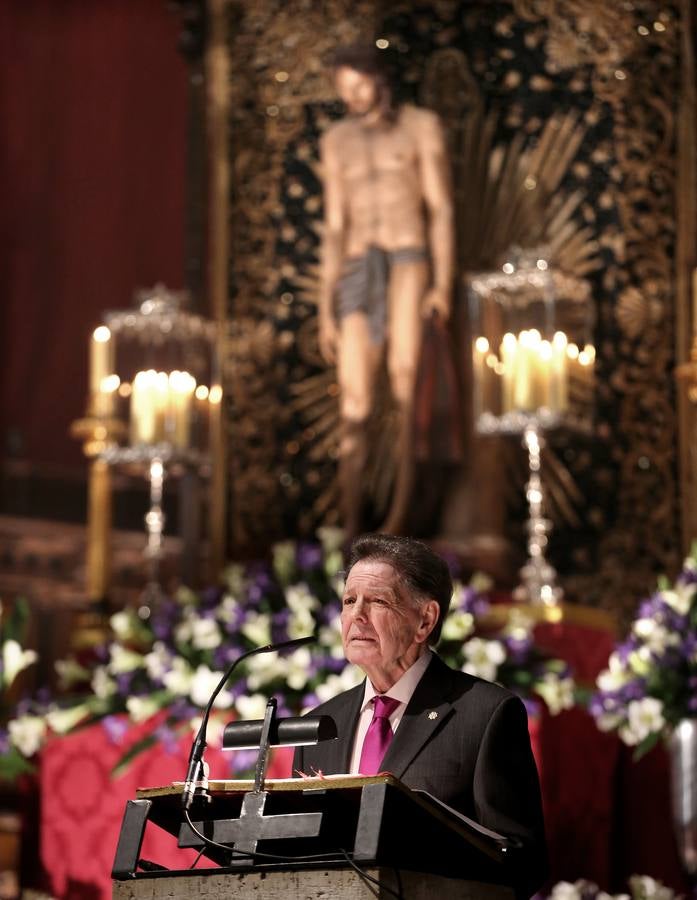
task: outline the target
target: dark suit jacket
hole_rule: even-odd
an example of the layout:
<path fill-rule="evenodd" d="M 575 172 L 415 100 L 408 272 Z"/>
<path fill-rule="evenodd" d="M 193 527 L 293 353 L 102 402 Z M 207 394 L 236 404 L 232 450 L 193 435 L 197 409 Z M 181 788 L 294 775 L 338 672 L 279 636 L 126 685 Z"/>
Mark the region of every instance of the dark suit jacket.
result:
<path fill-rule="evenodd" d="M 500 686 L 452 669 L 434 654 L 407 707 L 380 769 L 394 775 L 409 787 L 426 791 L 483 826 L 522 842 L 523 848 L 513 882 L 519 896 L 528 896 L 537 890 L 546 876 L 546 850 L 539 782 L 530 744 L 525 707 L 517 697 Z M 364 694 L 364 683 L 320 705 L 313 713 L 329 715 L 336 721 L 338 740 L 296 749 L 293 772 L 333 774 L 348 772 L 354 735 Z"/>

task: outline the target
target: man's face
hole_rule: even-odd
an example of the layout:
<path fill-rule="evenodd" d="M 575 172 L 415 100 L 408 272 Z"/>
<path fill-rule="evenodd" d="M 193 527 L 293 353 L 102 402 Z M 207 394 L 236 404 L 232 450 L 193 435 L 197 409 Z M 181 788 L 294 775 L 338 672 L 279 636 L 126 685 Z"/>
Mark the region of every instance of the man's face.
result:
<path fill-rule="evenodd" d="M 376 81 L 373 76 L 359 72 L 346 66 L 341 66 L 335 72 L 335 86 L 339 97 L 344 103 L 351 114 L 359 116 L 367 115 L 377 107 L 379 102 L 379 91 Z"/>
<path fill-rule="evenodd" d="M 343 594 L 341 620 L 344 652 L 347 659 L 364 670 L 375 684 L 371 673 L 387 673 L 395 676 L 394 681 L 416 660 L 433 625 L 424 625 L 424 608 L 417 606 L 400 583 L 397 573 L 389 563 L 377 560 L 363 560 L 356 563 L 350 571 Z M 429 601 L 425 606 L 434 605 L 436 601 Z"/>

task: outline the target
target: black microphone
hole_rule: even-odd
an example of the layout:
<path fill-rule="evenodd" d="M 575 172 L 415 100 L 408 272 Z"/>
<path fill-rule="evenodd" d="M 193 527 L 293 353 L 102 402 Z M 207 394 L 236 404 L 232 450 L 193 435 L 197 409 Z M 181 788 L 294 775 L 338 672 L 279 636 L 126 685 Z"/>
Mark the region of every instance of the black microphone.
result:
<path fill-rule="evenodd" d="M 201 779 L 200 774 L 203 767 L 203 756 L 206 746 L 206 735 L 209 716 L 216 698 L 228 680 L 233 671 L 239 663 L 252 655 L 292 648 L 297 648 L 316 641 L 315 636 L 311 635 L 295 639 L 261 646 L 246 652 L 233 661 L 224 674 L 211 696 L 205 709 L 200 727 L 192 746 L 189 758 L 187 773 L 182 793 L 182 806 L 184 810 L 189 810 L 193 801 L 197 784 Z"/>

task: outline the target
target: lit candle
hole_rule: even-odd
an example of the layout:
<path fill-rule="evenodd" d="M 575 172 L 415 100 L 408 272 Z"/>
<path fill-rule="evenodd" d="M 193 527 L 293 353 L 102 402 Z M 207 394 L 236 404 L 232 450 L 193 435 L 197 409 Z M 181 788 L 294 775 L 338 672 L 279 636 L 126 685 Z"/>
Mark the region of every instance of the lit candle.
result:
<path fill-rule="evenodd" d="M 483 413 L 487 411 L 485 394 L 486 372 L 486 358 L 489 352 L 489 343 L 486 337 L 478 336 L 474 342 L 473 363 L 473 374 L 475 405 L 474 415 L 476 419 Z"/>
<path fill-rule="evenodd" d="M 130 404 L 130 436 L 132 445 L 141 443 L 150 444 L 155 443 L 156 433 L 156 410 L 154 400 L 154 387 L 157 374 L 154 370 L 138 371 L 133 381 Z"/>
<path fill-rule="evenodd" d="M 508 332 L 504 334 L 500 347 L 500 351 L 502 372 L 502 413 L 510 412 L 514 407 L 514 388 L 516 380 L 516 374 L 518 350 L 518 342 L 514 334 Z"/>
<path fill-rule="evenodd" d="M 193 394 L 196 387 L 195 379 L 187 372 L 173 371 L 169 377 L 169 413 L 171 418 L 168 424 L 169 437 L 176 447 L 183 448 L 189 447 L 190 438 L 192 403 Z"/>
<path fill-rule="evenodd" d="M 91 337 L 89 359 L 89 390 L 91 401 L 91 411 L 98 416 L 110 415 L 113 410 L 113 395 L 103 391 L 103 382 L 111 374 L 112 366 L 112 354 L 113 350 L 110 330 L 107 326 L 101 325 L 94 330 Z"/>
<path fill-rule="evenodd" d="M 168 439 L 168 417 L 170 404 L 169 399 L 170 392 L 169 385 L 169 375 L 165 372 L 156 372 L 152 388 L 152 400 L 155 418 L 155 437 L 154 442 L 157 443 Z"/>
<path fill-rule="evenodd" d="M 536 399 L 538 407 L 551 408 L 551 401 L 552 363 L 553 353 L 551 341 L 541 339 L 538 349 L 537 378 L 537 394 Z"/>
<path fill-rule="evenodd" d="M 110 363 L 111 333 L 108 327 L 103 325 L 96 328 L 92 334 L 90 346 L 89 389 L 91 394 L 95 394 L 100 391 L 103 378 L 110 374 L 111 367 Z"/>
<path fill-rule="evenodd" d="M 568 407 L 567 364 L 567 349 L 568 339 L 564 332 L 559 331 L 554 334 L 552 342 L 552 354 L 550 374 L 550 407 L 553 411 L 564 412 Z"/>
<path fill-rule="evenodd" d="M 522 330 L 518 338 L 518 349 L 516 361 L 515 379 L 513 387 L 513 405 L 516 410 L 529 410 L 532 405 L 532 382 L 533 378 L 531 349 L 534 343 L 534 337 L 529 330 Z"/>
<path fill-rule="evenodd" d="M 200 384 L 195 389 L 195 398 L 194 433 L 192 439 L 192 443 L 200 450 L 205 450 L 208 443 L 208 426 L 209 390 L 207 385 Z"/>

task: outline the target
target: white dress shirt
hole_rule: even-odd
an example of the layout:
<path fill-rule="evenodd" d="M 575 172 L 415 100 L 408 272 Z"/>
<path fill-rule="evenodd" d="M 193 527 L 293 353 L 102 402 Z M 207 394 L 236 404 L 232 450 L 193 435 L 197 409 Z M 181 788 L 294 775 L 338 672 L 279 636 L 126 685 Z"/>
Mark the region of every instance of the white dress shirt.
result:
<path fill-rule="evenodd" d="M 405 710 L 413 694 L 431 659 L 431 651 L 427 650 L 416 661 L 384 695 L 398 700 L 399 704 L 389 717 L 392 731 L 396 732 Z M 364 697 L 356 731 L 349 770 L 350 774 L 359 774 L 359 768 L 362 749 L 366 734 L 373 717 L 373 707 L 372 700 L 378 694 L 368 677 L 366 681 Z"/>

